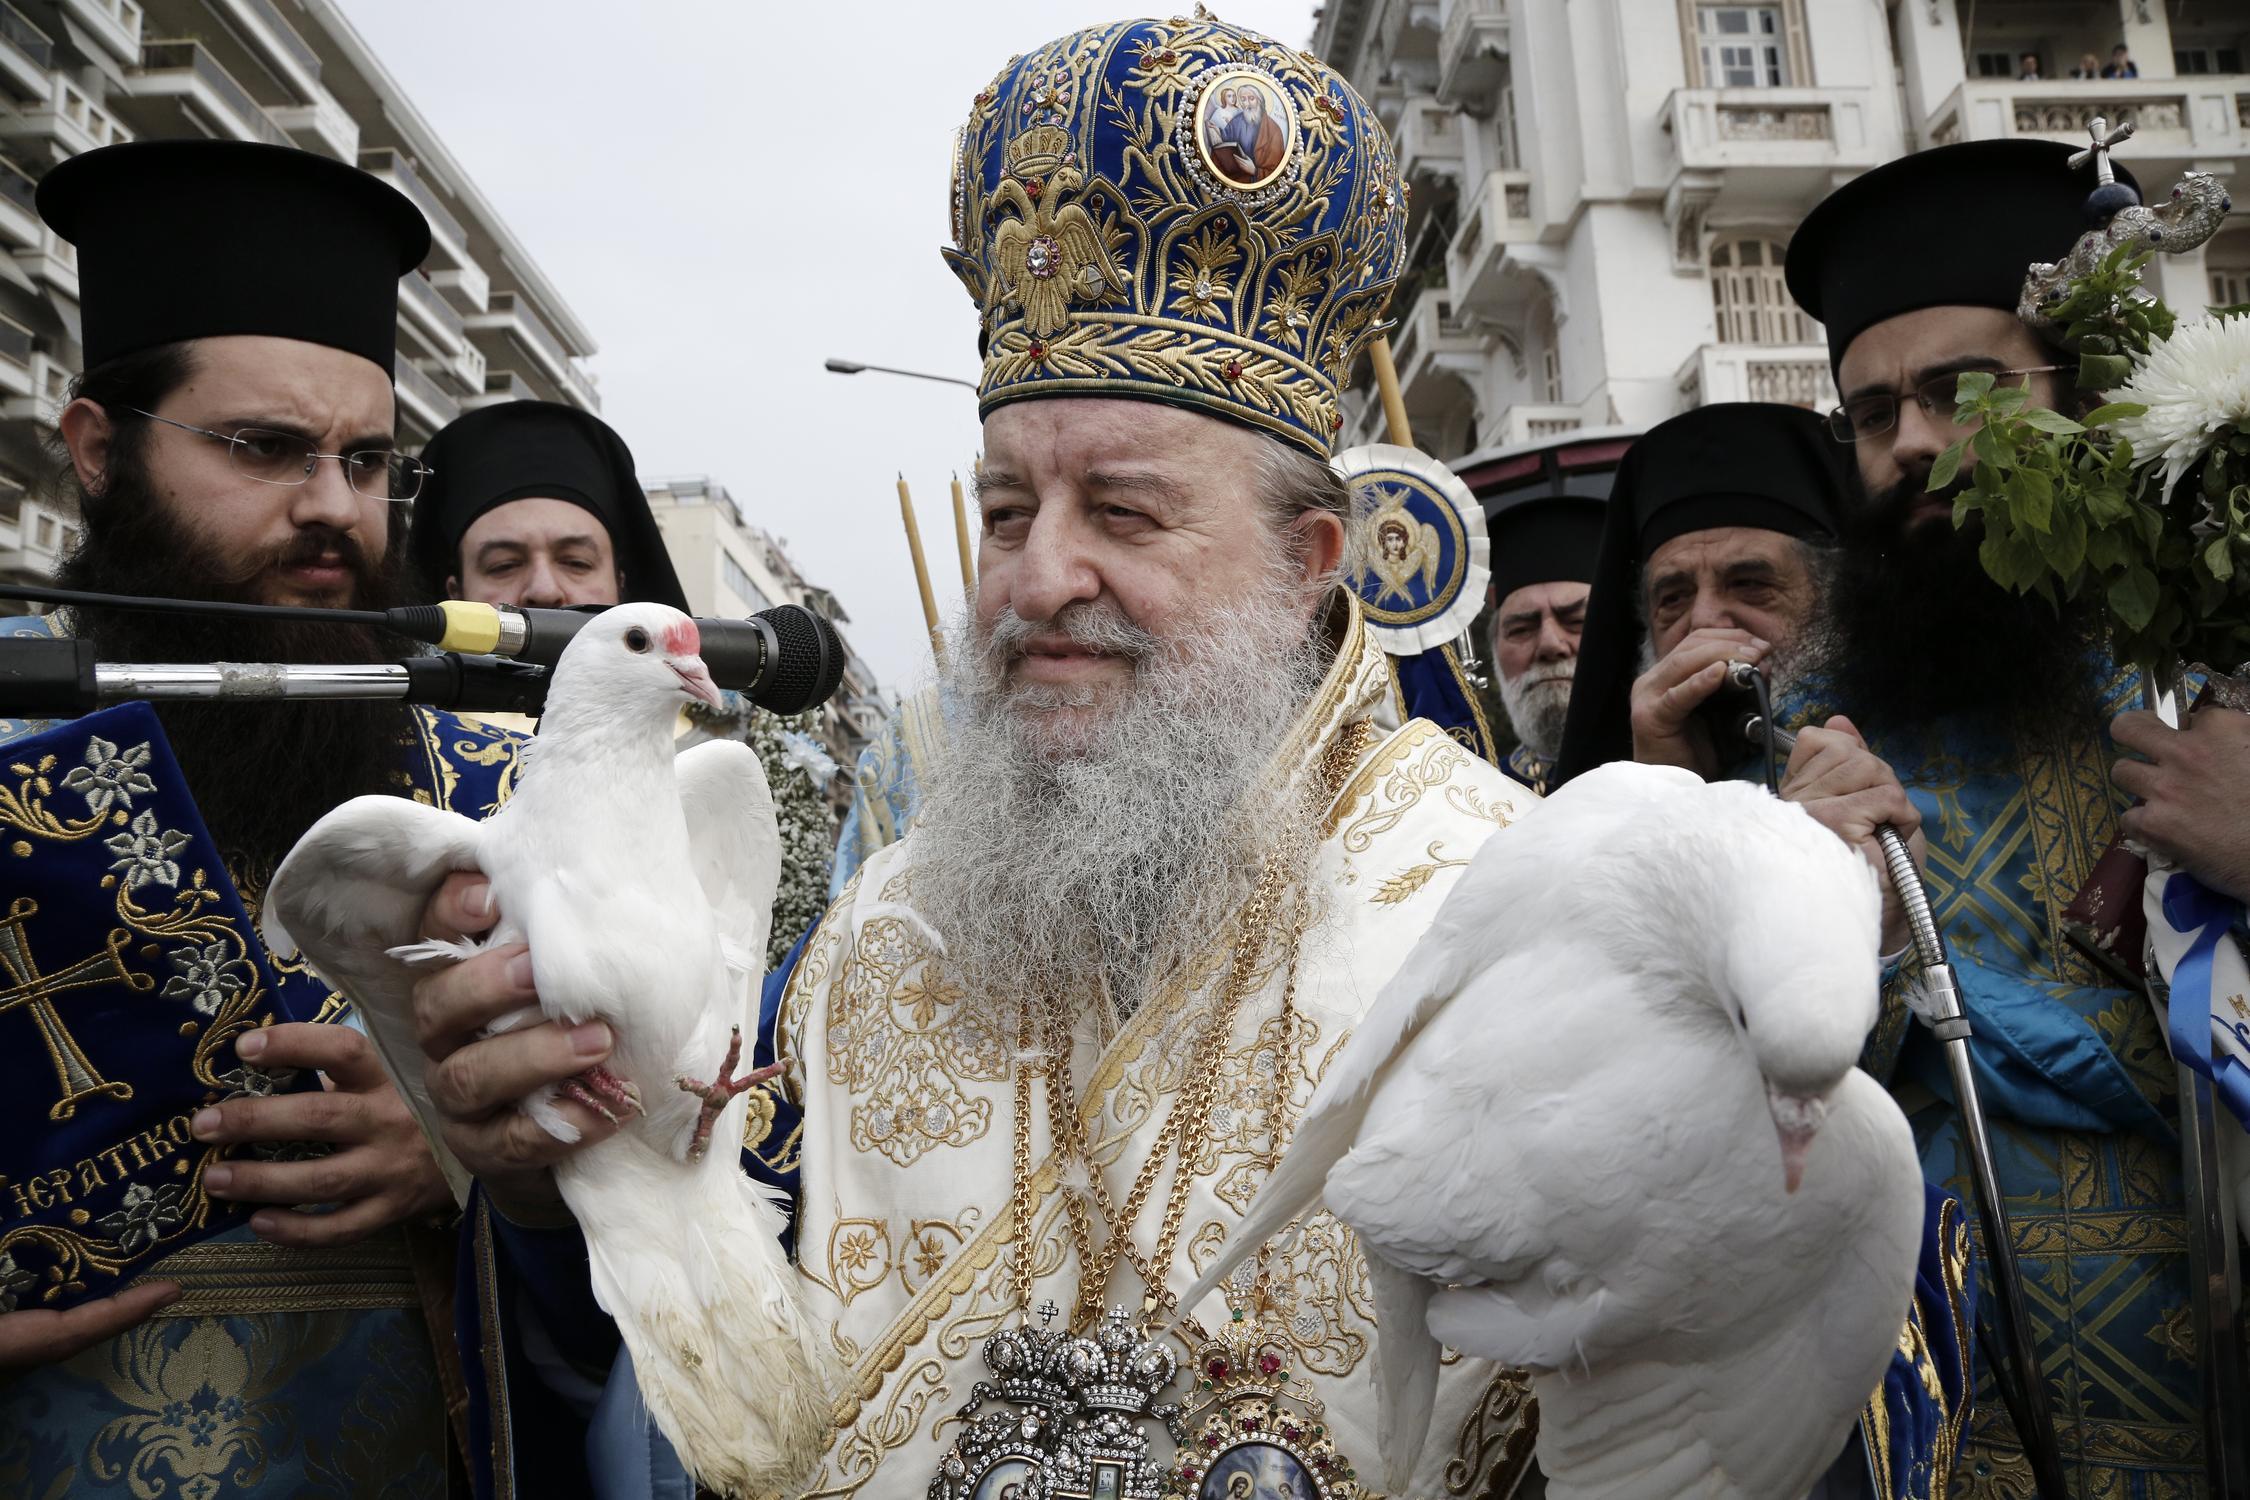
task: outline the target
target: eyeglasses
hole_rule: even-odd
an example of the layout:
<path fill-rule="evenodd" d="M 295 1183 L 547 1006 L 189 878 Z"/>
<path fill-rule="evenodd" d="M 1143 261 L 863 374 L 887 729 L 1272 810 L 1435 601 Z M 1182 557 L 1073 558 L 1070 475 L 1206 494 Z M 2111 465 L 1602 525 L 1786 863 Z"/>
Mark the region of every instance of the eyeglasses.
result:
<path fill-rule="evenodd" d="M 351 488 L 363 496 L 397 502 L 414 500 L 432 469 L 419 460 L 388 449 L 367 449 L 348 454 L 320 453 L 315 443 L 299 434 L 247 426 L 227 434 L 162 417 L 138 408 L 127 408 L 142 416 L 228 445 L 233 469 L 247 478 L 274 485 L 295 486 L 306 484 L 323 458 L 338 461 Z"/>
<path fill-rule="evenodd" d="M 1858 397 L 1831 410 L 1826 416 L 1832 436 L 1841 443 L 1854 443 L 1890 430 L 1896 425 L 1901 396 L 1886 392 Z M 1940 421 L 1951 424 L 1957 410 L 1956 392 L 1961 374 L 1974 371 L 1956 371 L 1932 379 L 1916 389 L 1911 396 L 1924 413 Z M 1991 372 L 1995 382 L 2037 374 L 2062 371 L 2066 366 L 2050 365 Z"/>

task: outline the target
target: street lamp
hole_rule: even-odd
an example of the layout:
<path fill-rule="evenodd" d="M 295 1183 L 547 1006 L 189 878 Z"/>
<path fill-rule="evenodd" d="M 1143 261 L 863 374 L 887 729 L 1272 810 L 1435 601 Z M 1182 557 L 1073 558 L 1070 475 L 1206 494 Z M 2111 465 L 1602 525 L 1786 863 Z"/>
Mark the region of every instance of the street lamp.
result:
<path fill-rule="evenodd" d="M 870 371 L 957 385 L 974 390 L 978 388 L 976 382 L 956 377 L 852 361 L 831 357 L 825 361 L 825 370 L 842 375 L 853 375 Z"/>

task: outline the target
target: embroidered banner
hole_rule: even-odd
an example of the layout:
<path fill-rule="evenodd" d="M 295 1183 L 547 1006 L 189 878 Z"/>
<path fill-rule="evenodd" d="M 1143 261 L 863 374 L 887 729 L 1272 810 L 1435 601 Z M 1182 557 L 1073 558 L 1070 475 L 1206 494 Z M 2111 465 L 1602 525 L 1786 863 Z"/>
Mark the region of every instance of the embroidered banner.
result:
<path fill-rule="evenodd" d="M 243 904 L 196 809 L 151 708 L 134 702 L 0 745 L 0 1310 L 65 1307 L 115 1290 L 153 1258 L 239 1224 L 248 1209 L 205 1196 L 203 1171 L 230 1150 L 193 1141 L 189 1123 L 198 1108 L 223 1099 L 318 1087 L 315 1075 L 253 1069 L 235 1057 L 234 1040 L 269 1021 L 306 1019 L 283 998 Z"/>

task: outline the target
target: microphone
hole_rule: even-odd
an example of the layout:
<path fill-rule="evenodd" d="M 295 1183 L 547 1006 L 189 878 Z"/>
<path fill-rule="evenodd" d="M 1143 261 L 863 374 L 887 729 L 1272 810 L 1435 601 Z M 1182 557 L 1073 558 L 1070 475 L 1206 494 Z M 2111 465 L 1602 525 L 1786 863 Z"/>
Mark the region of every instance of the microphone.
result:
<path fill-rule="evenodd" d="M 840 635 L 825 617 L 801 605 L 785 603 L 743 619 L 697 618 L 702 658 L 718 686 L 738 690 L 759 706 L 781 715 L 799 714 L 829 700 L 841 684 L 846 655 Z M 384 611 L 387 628 L 447 651 L 494 655 L 552 668 L 569 641 L 599 610 L 527 608 L 455 600 Z"/>
<path fill-rule="evenodd" d="M 521 608 L 456 600 L 375 611 L 263 605 L 73 591 L 41 585 L 0 583 L 0 599 L 214 617 L 356 624 L 389 631 L 466 658 L 494 656 L 551 668 L 572 636 L 602 607 L 579 609 Z M 718 685 L 741 692 L 755 704 L 781 715 L 799 714 L 826 702 L 839 688 L 848 655 L 832 622 L 802 605 L 788 604 L 766 609 L 746 619 L 697 618 L 703 661 Z M 399 696 L 353 693 L 344 696 Z"/>
<path fill-rule="evenodd" d="M 80 716 L 106 704 L 137 699 L 156 701 L 242 701 L 387 699 L 473 713 L 540 713 L 549 686 L 547 668 L 491 656 L 426 655 L 395 663 L 295 664 L 237 662 L 183 663 L 115 663 L 98 661 L 92 641 L 73 638 L 0 638 L 0 714 L 41 718 Z"/>

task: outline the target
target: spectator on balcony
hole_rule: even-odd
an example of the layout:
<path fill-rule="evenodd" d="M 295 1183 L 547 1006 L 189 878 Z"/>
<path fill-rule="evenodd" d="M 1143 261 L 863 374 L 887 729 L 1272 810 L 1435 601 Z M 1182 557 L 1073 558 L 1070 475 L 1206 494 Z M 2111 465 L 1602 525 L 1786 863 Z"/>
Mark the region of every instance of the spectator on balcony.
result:
<path fill-rule="evenodd" d="M 1510 776 L 1544 795 L 1562 740 L 1602 528 L 1605 501 L 1591 496 L 1535 493 L 1493 511 L 1488 520 L 1492 565 L 1489 645 L 1498 679 L 1502 707 L 1519 743 L 1501 764 Z"/>
<path fill-rule="evenodd" d="M 2100 60 L 2097 54 L 2090 51 L 2082 54 L 2077 67 L 2072 70 L 2070 75 L 2071 79 L 2093 81 L 2103 77 Z"/>
<path fill-rule="evenodd" d="M 1746 761 L 1750 747 L 1719 720 L 1729 662 L 1752 661 L 1777 684 L 1792 677 L 1815 619 L 1843 476 L 1842 466 L 1822 419 L 1801 407 L 1770 403 L 1722 403 L 1692 409 L 1649 430 L 1625 456 L 1611 491 L 1562 749 L 1552 780 L 1556 786 L 1604 762 L 1623 759 L 1683 766 L 1712 781 Z"/>
<path fill-rule="evenodd" d="M 432 472 L 414 517 L 408 548 L 425 596 L 529 607 L 607 606 L 627 601 L 651 601 L 689 608 L 639 481 L 631 453 L 617 433 L 595 415 L 572 406 L 538 401 L 511 401 L 469 411 L 436 433 L 422 454 Z"/>
<path fill-rule="evenodd" d="M 2040 60 L 2037 53 L 2026 51 L 2019 56 L 2019 81 L 2041 81 L 2042 77 Z"/>
<path fill-rule="evenodd" d="M 2130 57 L 2128 48 L 2123 42 L 2112 48 L 2109 63 L 2102 69 L 2101 77 L 2105 79 L 2133 79 L 2139 76 L 2137 66 Z"/>

